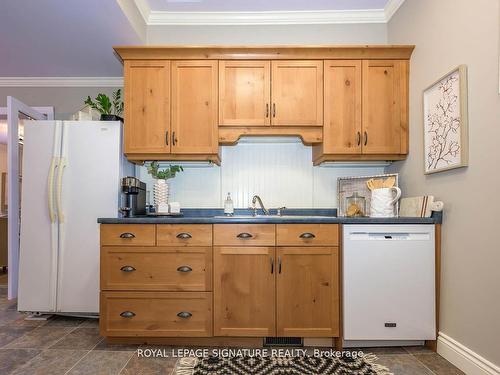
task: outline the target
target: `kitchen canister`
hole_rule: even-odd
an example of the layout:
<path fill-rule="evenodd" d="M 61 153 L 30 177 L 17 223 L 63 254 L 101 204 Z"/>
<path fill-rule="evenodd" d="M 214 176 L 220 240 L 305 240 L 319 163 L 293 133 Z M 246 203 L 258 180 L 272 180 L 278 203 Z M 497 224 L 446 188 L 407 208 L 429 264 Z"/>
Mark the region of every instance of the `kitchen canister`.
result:
<path fill-rule="evenodd" d="M 388 188 L 380 188 L 372 190 L 370 209 L 370 217 L 393 217 L 397 216 L 396 209 L 396 204 L 401 196 L 401 192 L 400 188 L 396 187 L 392 187 Z"/>

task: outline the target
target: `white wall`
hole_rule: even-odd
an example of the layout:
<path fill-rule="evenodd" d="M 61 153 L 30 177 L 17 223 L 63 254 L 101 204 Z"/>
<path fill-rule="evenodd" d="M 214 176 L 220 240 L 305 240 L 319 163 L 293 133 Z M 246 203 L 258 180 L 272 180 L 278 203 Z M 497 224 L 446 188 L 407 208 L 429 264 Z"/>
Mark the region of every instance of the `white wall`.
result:
<path fill-rule="evenodd" d="M 384 173 L 384 167 L 313 167 L 311 159 L 311 147 L 296 143 L 252 143 L 221 147 L 221 167 L 187 168 L 170 181 L 171 201 L 179 201 L 182 208 L 222 208 L 226 194 L 230 191 L 236 208 L 248 208 L 254 194 L 260 195 L 266 207 L 276 208 L 282 206 L 290 208 L 337 208 L 337 176 L 361 176 Z M 138 177 L 147 183 L 147 189 L 151 191 L 153 182 L 145 167 L 137 167 Z"/>
<path fill-rule="evenodd" d="M 240 26 L 149 26 L 147 32 L 147 43 L 152 45 L 157 44 L 168 44 L 177 45 L 181 44 L 194 45 L 257 45 L 288 44 L 295 45 L 299 44 L 306 45 L 333 44 L 385 44 L 387 40 L 387 24 L 334 24 L 332 25 L 290 25 Z"/>
<path fill-rule="evenodd" d="M 497 235 L 499 230 L 498 219 L 500 204 L 497 197 L 500 186 L 499 164 L 500 121 L 499 68 L 499 40 L 500 12 L 498 0 L 406 0 L 388 25 L 389 44 L 416 44 L 411 61 L 410 79 L 410 153 L 407 160 L 394 165 L 394 170 L 399 171 L 406 195 L 432 194 L 445 203 L 442 249 L 441 308 L 440 330 L 447 335 L 490 361 L 500 365 L 500 270 L 500 248 Z M 423 172 L 423 134 L 422 93 L 423 89 L 459 64 L 466 64 L 468 68 L 469 94 L 469 128 L 470 162 L 467 168 L 425 176 Z"/>

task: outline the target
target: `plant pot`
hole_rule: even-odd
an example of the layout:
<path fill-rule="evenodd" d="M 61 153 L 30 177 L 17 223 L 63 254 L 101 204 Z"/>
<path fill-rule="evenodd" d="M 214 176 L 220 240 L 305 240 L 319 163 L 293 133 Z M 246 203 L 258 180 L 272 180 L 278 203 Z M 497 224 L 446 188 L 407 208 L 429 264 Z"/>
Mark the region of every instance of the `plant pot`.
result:
<path fill-rule="evenodd" d="M 100 120 L 103 121 L 119 121 L 124 122 L 123 118 L 119 116 L 115 115 L 107 114 L 101 114 Z"/>

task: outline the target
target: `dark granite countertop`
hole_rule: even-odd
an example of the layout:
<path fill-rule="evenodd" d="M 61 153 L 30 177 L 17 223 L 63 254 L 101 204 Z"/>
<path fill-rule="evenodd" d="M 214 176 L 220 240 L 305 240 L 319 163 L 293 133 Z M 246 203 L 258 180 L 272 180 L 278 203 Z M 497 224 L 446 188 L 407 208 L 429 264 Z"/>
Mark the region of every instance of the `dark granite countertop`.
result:
<path fill-rule="evenodd" d="M 104 224 L 208 224 L 231 223 L 245 224 L 252 223 L 321 223 L 354 224 L 438 224 L 442 222 L 442 212 L 434 212 L 432 218 L 406 217 L 384 218 L 356 217 L 352 218 L 346 217 L 337 217 L 337 209 L 289 209 L 285 210 L 283 216 L 277 216 L 275 210 L 271 210 L 271 216 L 262 215 L 262 213 L 259 209 L 259 215 L 255 217 L 251 216 L 253 211 L 246 209 L 235 209 L 235 217 L 223 217 L 223 209 L 182 209 L 182 217 L 154 216 L 145 216 L 130 218 L 98 218 L 98 222 Z"/>

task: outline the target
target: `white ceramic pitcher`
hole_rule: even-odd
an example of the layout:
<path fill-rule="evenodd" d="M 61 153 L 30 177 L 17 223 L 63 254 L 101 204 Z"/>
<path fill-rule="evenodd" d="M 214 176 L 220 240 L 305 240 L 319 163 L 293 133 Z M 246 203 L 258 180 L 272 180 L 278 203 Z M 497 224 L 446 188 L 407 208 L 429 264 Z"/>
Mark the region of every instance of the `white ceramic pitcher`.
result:
<path fill-rule="evenodd" d="M 372 190 L 370 210 L 370 217 L 395 217 L 396 215 L 395 205 L 401 196 L 401 192 L 400 188 L 396 187 L 389 188 L 381 188 Z"/>

